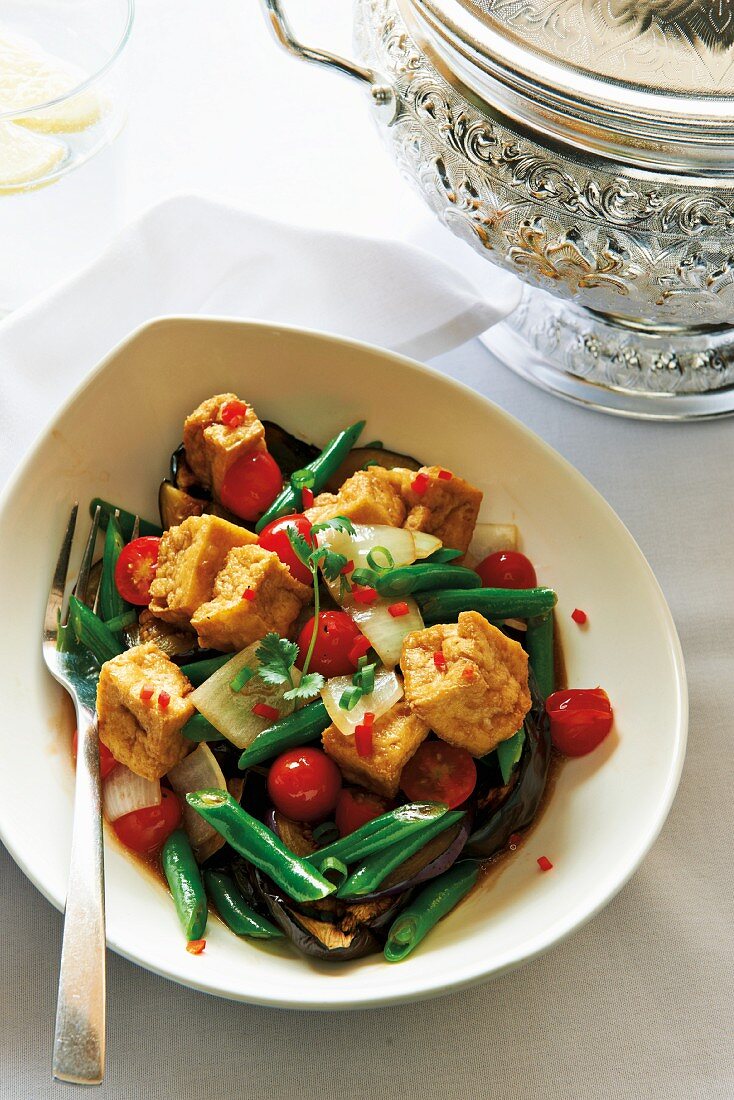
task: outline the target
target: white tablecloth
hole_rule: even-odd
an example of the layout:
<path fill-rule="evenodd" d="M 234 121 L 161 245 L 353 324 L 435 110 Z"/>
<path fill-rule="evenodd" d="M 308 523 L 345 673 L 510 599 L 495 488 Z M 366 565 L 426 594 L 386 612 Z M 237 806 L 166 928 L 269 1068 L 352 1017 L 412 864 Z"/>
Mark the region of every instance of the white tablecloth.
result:
<path fill-rule="evenodd" d="M 506 407 L 561 451 L 604 493 L 641 544 L 666 592 L 683 641 L 691 690 L 691 732 L 681 789 L 661 837 L 631 883 L 593 922 L 541 960 L 476 990 L 420 1005 L 341 1016 L 286 1013 L 218 1001 L 172 985 L 113 956 L 109 965 L 109 1057 L 107 1078 L 98 1095 L 115 1100 L 232 1097 L 254 1100 L 371 1100 L 375 1097 L 461 1100 L 470 1096 L 495 1100 L 709 1100 L 734 1097 L 734 1006 L 732 838 L 734 834 L 733 732 L 734 582 L 732 573 L 734 434 L 728 422 L 683 426 L 628 423 L 571 407 L 536 391 L 496 364 L 480 345 L 472 343 L 441 358 L 435 365 Z M 139 0 L 135 91 L 126 146 L 125 217 L 174 190 L 196 189 L 305 223 L 415 240 L 430 225 L 413 196 L 400 185 L 368 124 L 358 90 L 275 54 L 252 6 L 233 0 L 203 5 L 192 0 Z M 3 889 L 0 904 L 0 1098 L 42 1100 L 61 1091 L 48 1080 L 61 921 L 0 848 Z M 316 13 L 302 0 L 291 0 L 296 22 L 314 26 L 313 39 L 344 31 L 338 0 L 323 0 Z M 480 262 L 435 236 L 432 246 L 468 267 Z M 82 239 L 70 266 L 100 243 Z"/>

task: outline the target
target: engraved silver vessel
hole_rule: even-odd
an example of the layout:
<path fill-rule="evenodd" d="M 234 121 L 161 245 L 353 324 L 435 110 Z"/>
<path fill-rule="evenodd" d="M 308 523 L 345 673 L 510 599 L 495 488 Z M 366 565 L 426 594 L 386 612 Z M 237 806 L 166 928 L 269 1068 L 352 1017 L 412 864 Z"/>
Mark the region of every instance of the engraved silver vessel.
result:
<path fill-rule="evenodd" d="M 360 60 L 352 62 L 294 41 L 279 0 L 263 0 L 278 38 L 291 52 L 337 68 L 367 85 L 384 136 L 404 176 L 411 180 L 443 223 L 490 260 L 516 273 L 526 283 L 520 307 L 484 340 L 513 370 L 560 396 L 616 414 L 659 419 L 709 418 L 734 413 L 734 2 L 730 0 L 355 0 L 355 41 Z"/>

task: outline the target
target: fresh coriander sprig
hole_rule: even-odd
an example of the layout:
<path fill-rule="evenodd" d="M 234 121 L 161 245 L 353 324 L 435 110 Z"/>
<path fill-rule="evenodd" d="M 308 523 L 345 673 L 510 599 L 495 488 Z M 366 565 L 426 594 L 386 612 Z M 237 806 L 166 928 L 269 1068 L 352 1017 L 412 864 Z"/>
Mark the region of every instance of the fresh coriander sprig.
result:
<path fill-rule="evenodd" d="M 264 683 L 270 686 L 289 685 L 288 690 L 283 693 L 286 700 L 308 700 L 314 698 L 323 686 L 324 678 L 318 673 L 302 675 L 299 684 L 294 683 L 293 671 L 299 650 L 296 644 L 272 632 L 264 637 L 255 654 L 259 664 L 257 669 L 243 667 L 230 683 L 230 687 L 233 692 L 240 692 L 256 674 Z"/>
<path fill-rule="evenodd" d="M 287 533 L 292 548 L 299 560 L 311 573 L 314 591 L 314 624 L 303 667 L 303 674 L 305 679 L 312 658 L 318 631 L 320 600 L 318 570 L 320 566 L 328 580 L 333 581 L 340 577 L 342 585 L 346 580 L 342 571 L 349 561 L 344 555 L 331 550 L 326 546 L 313 547 L 305 537 L 293 526 L 288 526 Z M 321 531 L 332 529 L 354 535 L 354 527 L 346 517 L 337 516 L 332 519 L 313 525 L 310 532 L 312 537 Z"/>

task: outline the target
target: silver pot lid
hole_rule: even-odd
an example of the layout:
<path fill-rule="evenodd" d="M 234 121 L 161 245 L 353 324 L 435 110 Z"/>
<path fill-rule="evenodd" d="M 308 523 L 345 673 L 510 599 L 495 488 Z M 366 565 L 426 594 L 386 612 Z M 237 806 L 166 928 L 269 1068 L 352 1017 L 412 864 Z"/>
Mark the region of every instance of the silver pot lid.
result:
<path fill-rule="evenodd" d="M 734 131 L 734 2 L 730 0 L 399 0 L 404 13 L 426 49 L 468 89 L 517 118 L 594 151 L 617 155 L 625 148 L 633 159 L 692 170 L 732 171 Z"/>

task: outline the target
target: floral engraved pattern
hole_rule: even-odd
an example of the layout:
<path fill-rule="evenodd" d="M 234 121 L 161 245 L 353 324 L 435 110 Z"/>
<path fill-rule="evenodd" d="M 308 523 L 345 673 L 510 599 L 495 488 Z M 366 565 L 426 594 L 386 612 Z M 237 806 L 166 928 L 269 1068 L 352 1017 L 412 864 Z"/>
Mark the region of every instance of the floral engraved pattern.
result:
<path fill-rule="evenodd" d="M 588 248 L 578 230 L 572 229 L 549 236 L 548 228 L 540 216 L 522 223 L 508 251 L 508 258 L 517 268 L 531 271 L 544 280 L 567 282 L 572 291 L 604 287 L 623 295 L 629 294 L 627 281 L 636 275 L 629 269 L 629 258 L 611 237 L 607 237 L 604 245 L 595 253 Z"/>

